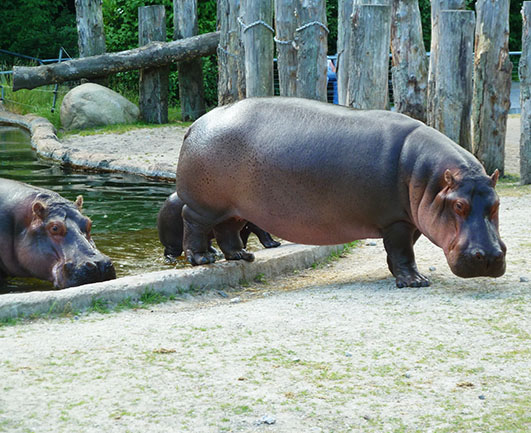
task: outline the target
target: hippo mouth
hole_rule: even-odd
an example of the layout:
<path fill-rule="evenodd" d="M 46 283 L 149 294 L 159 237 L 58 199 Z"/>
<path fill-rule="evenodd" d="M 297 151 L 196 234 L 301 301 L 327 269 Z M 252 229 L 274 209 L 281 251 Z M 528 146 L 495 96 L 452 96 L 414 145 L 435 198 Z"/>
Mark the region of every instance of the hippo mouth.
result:
<path fill-rule="evenodd" d="M 501 249 L 496 249 L 491 252 L 486 253 L 478 249 L 472 251 L 460 252 L 453 250 L 446 255 L 449 266 L 452 272 L 456 275 L 462 278 L 485 277 L 500 277 L 505 273 L 506 267 L 505 257 L 506 253 L 505 248 Z"/>
<path fill-rule="evenodd" d="M 115 279 L 116 277 L 115 269 L 109 258 L 95 262 L 91 260 L 81 264 L 76 264 L 72 262 L 58 262 L 52 269 L 52 276 L 51 280 L 55 287 L 60 289 Z"/>

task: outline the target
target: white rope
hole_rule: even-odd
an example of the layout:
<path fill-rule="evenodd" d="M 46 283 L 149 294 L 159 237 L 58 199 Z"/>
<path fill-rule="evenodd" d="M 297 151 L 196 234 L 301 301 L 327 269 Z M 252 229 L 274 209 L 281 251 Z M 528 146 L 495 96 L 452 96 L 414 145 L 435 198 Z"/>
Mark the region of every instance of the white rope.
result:
<path fill-rule="evenodd" d="M 258 20 L 248 25 L 246 25 L 243 21 L 241 17 L 238 17 L 238 21 L 243 28 L 243 32 L 245 32 L 249 29 L 253 27 L 258 25 L 262 25 L 264 26 L 274 34 L 275 32 L 273 28 L 263 20 Z"/>
<path fill-rule="evenodd" d="M 298 32 L 310 27 L 314 25 L 317 25 L 321 27 L 328 33 L 329 33 L 329 30 L 326 25 L 325 26 L 322 22 L 316 21 L 312 21 L 296 29 L 295 32 Z"/>

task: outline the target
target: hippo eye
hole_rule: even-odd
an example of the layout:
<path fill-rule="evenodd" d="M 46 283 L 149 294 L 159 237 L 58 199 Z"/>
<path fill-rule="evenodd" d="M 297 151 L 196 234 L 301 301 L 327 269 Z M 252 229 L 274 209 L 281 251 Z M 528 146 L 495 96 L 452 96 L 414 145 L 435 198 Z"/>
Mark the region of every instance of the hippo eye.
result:
<path fill-rule="evenodd" d="M 498 202 L 494 204 L 491 209 L 490 212 L 489 218 L 492 219 L 493 219 L 496 217 L 497 217 L 499 209 L 499 202 Z"/>
<path fill-rule="evenodd" d="M 462 201 L 458 200 L 454 203 L 454 211 L 459 215 L 464 216 L 467 212 L 468 208 L 467 204 Z"/>
<path fill-rule="evenodd" d="M 54 236 L 64 236 L 66 233 L 66 228 L 63 223 L 57 222 L 52 222 L 48 224 L 47 229 L 50 234 Z"/>

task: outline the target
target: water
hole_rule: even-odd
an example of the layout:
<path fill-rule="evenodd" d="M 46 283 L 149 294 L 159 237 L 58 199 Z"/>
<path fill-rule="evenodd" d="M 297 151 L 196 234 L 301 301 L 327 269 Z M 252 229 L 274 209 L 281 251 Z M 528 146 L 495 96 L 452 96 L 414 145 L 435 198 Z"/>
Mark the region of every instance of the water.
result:
<path fill-rule="evenodd" d="M 165 199 L 175 188 L 173 182 L 151 181 L 139 176 L 125 174 L 103 173 L 75 172 L 39 158 L 31 147 L 28 133 L 17 128 L 0 127 L 0 177 L 13 179 L 52 190 L 72 201 L 80 194 L 84 197 L 83 213 L 93 220 L 93 238 L 99 250 L 111 257 L 115 265 L 118 277 L 173 268 L 163 262 L 163 248 L 158 239 L 156 224 L 157 213 Z M 53 288 L 50 283 L 32 279 L 10 278 L 5 285 L 0 286 L 0 294 L 12 291 L 48 290 Z M 185 266 L 183 261 L 179 266 Z"/>

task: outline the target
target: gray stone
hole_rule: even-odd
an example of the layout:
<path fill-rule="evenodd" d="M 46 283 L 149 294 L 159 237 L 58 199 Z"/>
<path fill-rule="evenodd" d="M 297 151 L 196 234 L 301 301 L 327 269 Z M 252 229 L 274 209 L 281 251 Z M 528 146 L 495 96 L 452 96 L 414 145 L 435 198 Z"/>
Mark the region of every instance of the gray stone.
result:
<path fill-rule="evenodd" d="M 66 94 L 63 100 L 60 115 L 62 125 L 66 129 L 82 129 L 113 124 L 126 123 L 132 123 L 137 121 L 139 117 L 139 110 L 137 106 L 119 94 L 108 88 L 94 83 L 87 83 L 76 87 Z"/>

